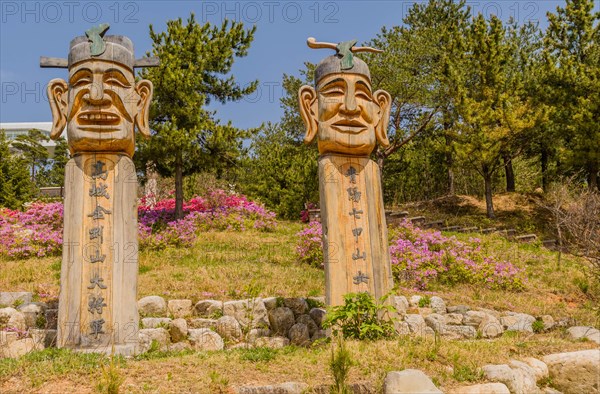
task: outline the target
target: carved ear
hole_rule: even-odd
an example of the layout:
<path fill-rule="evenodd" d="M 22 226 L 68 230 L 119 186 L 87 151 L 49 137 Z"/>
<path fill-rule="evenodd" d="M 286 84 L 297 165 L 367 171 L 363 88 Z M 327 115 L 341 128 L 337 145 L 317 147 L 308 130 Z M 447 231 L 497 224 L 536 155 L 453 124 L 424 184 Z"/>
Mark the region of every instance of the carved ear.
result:
<path fill-rule="evenodd" d="M 145 137 L 150 137 L 149 118 L 149 110 L 152 97 L 153 93 L 153 85 L 151 81 L 147 80 L 140 80 L 136 85 L 136 91 L 139 96 L 139 100 L 137 104 L 137 111 L 135 117 L 135 124 L 140 133 Z"/>
<path fill-rule="evenodd" d="M 67 96 L 68 88 L 67 83 L 63 79 L 57 78 L 50 81 L 47 87 L 47 94 L 49 101 L 52 114 L 52 128 L 50 133 L 50 137 L 55 140 L 60 137 L 67 123 Z"/>
<path fill-rule="evenodd" d="M 309 144 L 313 141 L 317 133 L 318 124 L 317 121 L 317 107 L 316 92 L 314 88 L 307 85 L 305 85 L 300 88 L 298 95 L 300 111 L 301 116 L 306 128 L 304 143 Z"/>
<path fill-rule="evenodd" d="M 390 113 L 391 109 L 391 97 L 389 93 L 383 90 L 377 90 L 374 94 L 374 98 L 380 108 L 380 118 L 375 128 L 375 132 L 378 143 L 384 147 L 391 145 L 387 136 L 387 129 L 389 122 Z"/>

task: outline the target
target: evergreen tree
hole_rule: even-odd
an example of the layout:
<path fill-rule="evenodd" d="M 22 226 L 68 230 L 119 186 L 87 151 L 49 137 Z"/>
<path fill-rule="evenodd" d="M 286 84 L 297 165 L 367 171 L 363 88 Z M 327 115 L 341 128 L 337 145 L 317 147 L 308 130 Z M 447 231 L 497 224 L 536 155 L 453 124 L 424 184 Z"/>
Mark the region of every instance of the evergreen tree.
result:
<path fill-rule="evenodd" d="M 236 82 L 234 76 L 225 77 L 231 70 L 235 57 L 245 57 L 253 39 L 255 28 L 245 30 L 242 23 L 225 20 L 220 27 L 209 24 L 199 25 L 192 13 L 185 24 L 181 18 L 167 22 L 167 31 L 158 33 L 150 25 L 150 36 L 153 42 L 153 54 L 160 59 L 160 66 L 142 71 L 143 76 L 154 83 L 154 93 L 150 114 L 150 124 L 154 134 L 149 140 L 139 140 L 136 158 L 140 168 L 145 168 L 149 162 L 161 176 L 175 176 L 176 206 L 176 218 L 183 217 L 183 176 L 212 168 L 220 175 L 236 165 L 241 153 L 243 140 L 258 130 L 240 130 L 230 123 L 222 124 L 215 117 L 215 111 L 208 111 L 205 107 L 214 99 L 222 103 L 239 100 L 256 89 L 257 80 L 242 89 Z"/>
<path fill-rule="evenodd" d="M 30 129 L 26 135 L 20 135 L 12 142 L 11 146 L 19 152 L 26 159 L 29 164 L 32 182 L 36 183 L 36 169 L 41 168 L 42 170 L 47 163 L 48 157 L 48 153 L 47 148 L 42 145 L 42 142 L 46 142 L 50 140 L 43 132 L 37 129 Z"/>
<path fill-rule="evenodd" d="M 598 178 L 600 169 L 600 85 L 600 13 L 593 13 L 594 0 L 567 0 L 565 8 L 557 7 L 556 14 L 548 13 L 549 24 L 544 38 L 545 86 L 544 96 L 546 103 L 553 107 L 553 120 L 560 128 L 567 148 L 565 159 L 574 171 L 583 170 L 587 173 L 588 186 L 592 191 L 600 187 L 600 182 Z"/>
<path fill-rule="evenodd" d="M 7 207 L 13 209 L 18 209 L 22 207 L 23 203 L 28 201 L 35 195 L 35 188 L 31 180 L 28 169 L 28 163 L 25 158 L 20 155 L 11 154 L 9 141 L 7 139 L 4 130 L 0 130 L 0 206 Z"/>

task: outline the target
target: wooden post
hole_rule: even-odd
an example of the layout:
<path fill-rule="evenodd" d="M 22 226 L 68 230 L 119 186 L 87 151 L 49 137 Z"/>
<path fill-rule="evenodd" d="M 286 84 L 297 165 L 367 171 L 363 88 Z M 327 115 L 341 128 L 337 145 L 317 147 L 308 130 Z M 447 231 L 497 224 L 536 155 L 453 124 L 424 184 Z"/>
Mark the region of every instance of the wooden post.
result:
<path fill-rule="evenodd" d="M 390 258 L 387 241 L 387 232 L 378 165 L 367 157 L 359 157 L 331 154 L 325 154 L 318 159 L 319 168 L 321 219 L 323 233 L 326 280 L 326 300 L 329 305 L 343 305 L 343 296 L 348 293 L 368 292 L 379 298 L 385 295 L 391 288 L 393 282 L 390 265 Z"/>

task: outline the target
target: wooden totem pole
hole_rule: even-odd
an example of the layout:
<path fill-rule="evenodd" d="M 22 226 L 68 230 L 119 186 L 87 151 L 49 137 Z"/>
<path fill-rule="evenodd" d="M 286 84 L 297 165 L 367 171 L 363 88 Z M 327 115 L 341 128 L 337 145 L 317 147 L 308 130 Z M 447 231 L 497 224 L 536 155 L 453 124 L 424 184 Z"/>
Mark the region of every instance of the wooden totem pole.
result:
<path fill-rule="evenodd" d="M 57 339 L 57 346 L 89 351 L 108 352 L 129 355 L 136 353 L 138 339 L 137 283 L 138 269 L 137 209 L 137 180 L 135 168 L 131 158 L 134 152 L 134 126 L 144 137 L 149 137 L 148 113 L 153 91 L 152 83 L 146 79 L 135 82 L 134 68 L 157 65 L 157 59 L 147 58 L 135 60 L 132 41 L 123 36 L 103 36 L 109 26 L 104 24 L 86 31 L 86 36 L 77 37 L 71 41 L 68 59 L 41 57 L 40 67 L 68 68 L 69 74 L 68 83 L 61 79 L 52 79 L 47 88 L 53 119 L 51 138 L 58 139 L 66 126 L 69 149 L 72 157 L 67 164 L 65 174 L 64 227 Z"/>
<path fill-rule="evenodd" d="M 305 143 L 309 144 L 317 137 L 319 155 L 318 164 L 321 216 L 323 235 L 326 279 L 326 300 L 329 305 L 343 305 L 343 296 L 348 293 L 368 292 L 378 298 L 386 294 L 393 286 L 379 167 L 369 157 L 378 142 L 384 146 L 390 145 L 387 134 L 391 102 L 390 94 L 382 90 L 372 92 L 369 68 L 365 62 L 355 57 L 353 52 L 380 52 L 370 47 L 354 47 L 355 41 L 337 44 L 316 42 L 314 38 L 308 38 L 308 45 L 312 48 L 327 48 L 336 50 L 336 54 L 321 61 L 315 69 L 315 88 L 304 85 L 299 91 L 300 112 L 306 128 Z"/>

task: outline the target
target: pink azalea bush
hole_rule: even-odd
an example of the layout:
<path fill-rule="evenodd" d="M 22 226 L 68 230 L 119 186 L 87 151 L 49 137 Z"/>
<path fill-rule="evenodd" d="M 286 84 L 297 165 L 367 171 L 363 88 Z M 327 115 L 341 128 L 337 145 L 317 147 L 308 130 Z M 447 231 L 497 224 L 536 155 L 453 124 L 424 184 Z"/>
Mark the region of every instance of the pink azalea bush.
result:
<path fill-rule="evenodd" d="M 63 204 L 56 203 L 34 203 L 29 205 L 24 212 L 7 209 L 0 209 L 0 254 L 15 258 L 25 258 L 35 256 L 40 257 L 59 254 L 62 249 L 62 232 Z"/>
<path fill-rule="evenodd" d="M 248 200 L 246 196 L 235 194 L 229 194 L 222 190 L 214 190 L 204 197 L 196 197 L 184 202 L 184 218 L 175 221 L 175 199 L 160 200 L 153 204 L 148 202 L 152 199 L 145 197 L 141 199 L 138 208 L 138 229 L 140 248 L 160 249 L 170 246 L 190 246 L 201 232 L 210 230 L 241 231 L 253 228 L 262 231 L 270 231 L 276 226 L 275 214 L 258 203 Z M 0 254 L 14 258 L 40 257 L 60 254 L 62 250 L 63 206 L 60 202 L 54 203 L 33 203 L 23 212 L 0 208 Z"/>
<path fill-rule="evenodd" d="M 429 288 L 434 282 L 450 284 L 466 283 L 484 285 L 491 288 L 514 290 L 519 290 L 523 288 L 523 269 L 518 268 L 508 261 L 500 261 L 490 256 L 485 256 L 481 249 L 481 240 L 477 238 L 471 238 L 466 242 L 459 241 L 454 237 L 446 237 L 438 231 L 426 230 L 416 227 L 411 223 L 406 221 L 389 231 L 391 236 L 390 249 L 392 269 L 396 280 L 404 283 L 409 282 L 417 288 L 423 290 Z M 299 238 L 296 250 L 300 261 L 316 266 L 321 266 L 323 261 L 321 230 L 321 225 L 317 222 L 311 222 L 307 227 L 297 234 Z"/>

